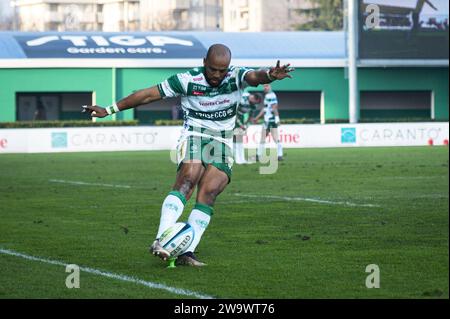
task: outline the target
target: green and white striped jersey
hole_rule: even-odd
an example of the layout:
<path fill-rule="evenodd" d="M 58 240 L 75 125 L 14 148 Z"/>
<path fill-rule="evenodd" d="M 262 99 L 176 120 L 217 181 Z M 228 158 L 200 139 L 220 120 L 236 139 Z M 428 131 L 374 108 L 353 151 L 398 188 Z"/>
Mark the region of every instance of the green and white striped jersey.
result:
<path fill-rule="evenodd" d="M 250 95 L 250 93 L 245 91 L 242 95 L 241 101 L 237 112 L 236 127 L 247 127 L 249 121 L 251 117 L 253 117 L 257 107 L 257 105 L 250 103 L 249 99 Z"/>
<path fill-rule="evenodd" d="M 181 96 L 181 102 L 184 115 L 184 126 L 186 130 L 200 132 L 206 131 L 204 135 L 211 135 L 211 131 L 223 137 L 232 137 L 233 131 L 235 125 L 237 109 L 244 89 L 248 84 L 245 82 L 244 77 L 251 69 L 236 67 L 230 67 L 225 78 L 218 87 L 211 87 L 207 82 L 204 73 L 204 68 L 200 67 L 191 70 L 187 72 L 174 75 L 157 85 L 162 98 Z"/>
<path fill-rule="evenodd" d="M 264 102 L 265 108 L 264 121 L 267 122 L 275 122 L 275 116 L 273 112 L 272 106 L 279 103 L 276 96 L 274 92 L 270 92 L 265 95 Z"/>

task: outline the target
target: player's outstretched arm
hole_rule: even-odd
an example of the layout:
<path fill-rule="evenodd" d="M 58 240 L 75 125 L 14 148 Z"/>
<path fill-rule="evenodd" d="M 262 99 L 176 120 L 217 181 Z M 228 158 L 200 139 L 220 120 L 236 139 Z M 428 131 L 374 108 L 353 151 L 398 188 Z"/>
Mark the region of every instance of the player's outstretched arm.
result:
<path fill-rule="evenodd" d="M 245 77 L 246 82 L 251 86 L 257 86 L 260 84 L 267 84 L 272 82 L 276 80 L 282 80 L 286 78 L 293 78 L 289 73 L 295 69 L 291 67 L 290 68 L 290 64 L 286 64 L 280 67 L 280 60 L 278 60 L 276 66 L 268 69 L 264 69 L 252 71 L 248 72 Z"/>
<path fill-rule="evenodd" d="M 105 108 L 96 105 L 92 106 L 83 106 L 82 112 L 87 112 L 93 117 L 97 117 L 102 118 L 114 113 L 128 109 L 136 107 L 140 105 L 146 104 L 162 99 L 162 98 L 158 89 L 157 86 L 154 86 L 149 88 L 140 90 L 135 92 L 128 96 L 122 99 L 113 105 Z"/>

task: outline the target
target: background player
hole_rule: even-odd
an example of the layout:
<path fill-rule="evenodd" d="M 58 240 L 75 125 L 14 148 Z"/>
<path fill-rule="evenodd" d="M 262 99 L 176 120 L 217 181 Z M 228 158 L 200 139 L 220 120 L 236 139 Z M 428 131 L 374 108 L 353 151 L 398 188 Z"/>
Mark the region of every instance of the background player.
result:
<path fill-rule="evenodd" d="M 278 102 L 277 98 L 275 94 L 272 90 L 271 85 L 265 83 L 264 88 L 265 97 L 264 100 L 264 107 L 256 117 L 254 121 L 255 124 L 264 114 L 264 120 L 263 127 L 261 133 L 260 143 L 258 147 L 257 156 L 257 160 L 262 156 L 264 149 L 266 138 L 270 132 L 274 141 L 277 145 L 277 150 L 278 160 L 281 161 L 283 160 L 283 150 L 281 142 L 279 138 L 278 126 L 280 125 L 280 120 L 278 108 Z"/>
<path fill-rule="evenodd" d="M 254 117 L 258 104 L 260 104 L 262 100 L 260 95 L 247 92 L 244 92 L 237 113 L 236 127 L 234 136 L 235 140 L 235 164 L 243 164 L 247 163 L 245 156 L 243 141 L 245 135 L 248 127 Z"/>

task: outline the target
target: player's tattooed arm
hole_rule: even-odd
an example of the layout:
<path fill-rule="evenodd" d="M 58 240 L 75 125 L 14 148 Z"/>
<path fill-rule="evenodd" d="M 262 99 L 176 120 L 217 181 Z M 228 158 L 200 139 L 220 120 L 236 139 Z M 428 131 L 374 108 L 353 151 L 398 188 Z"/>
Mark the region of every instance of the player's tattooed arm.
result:
<path fill-rule="evenodd" d="M 83 106 L 83 112 L 89 113 L 93 117 L 97 117 L 102 118 L 113 113 L 136 107 L 140 105 L 147 104 L 162 99 L 161 95 L 156 85 L 145 89 L 139 90 L 124 98 L 119 101 L 113 106 L 109 106 L 105 108 L 101 107 L 97 105 L 89 106 Z"/>

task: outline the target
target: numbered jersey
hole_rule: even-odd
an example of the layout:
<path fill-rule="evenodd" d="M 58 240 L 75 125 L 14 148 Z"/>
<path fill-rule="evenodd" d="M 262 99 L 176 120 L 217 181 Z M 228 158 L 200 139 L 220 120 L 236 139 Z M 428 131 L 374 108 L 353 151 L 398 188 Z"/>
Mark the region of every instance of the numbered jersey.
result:
<path fill-rule="evenodd" d="M 275 115 L 273 111 L 273 105 L 277 105 L 278 103 L 277 98 L 274 92 L 270 92 L 265 95 L 264 102 L 265 109 L 264 120 L 266 123 L 269 122 L 275 122 Z"/>
<path fill-rule="evenodd" d="M 232 137 L 235 125 L 238 106 L 244 89 L 247 85 L 244 79 L 246 74 L 252 69 L 236 67 L 230 67 L 225 78 L 219 87 L 211 87 L 207 82 L 204 73 L 204 67 L 193 69 L 187 72 L 174 75 L 158 85 L 159 92 L 163 98 L 181 96 L 181 101 L 185 122 L 184 121 L 185 132 L 194 132 L 188 135 L 202 135 L 226 138 Z"/>

